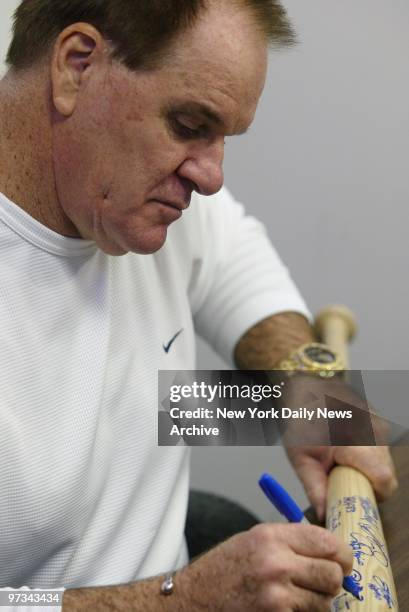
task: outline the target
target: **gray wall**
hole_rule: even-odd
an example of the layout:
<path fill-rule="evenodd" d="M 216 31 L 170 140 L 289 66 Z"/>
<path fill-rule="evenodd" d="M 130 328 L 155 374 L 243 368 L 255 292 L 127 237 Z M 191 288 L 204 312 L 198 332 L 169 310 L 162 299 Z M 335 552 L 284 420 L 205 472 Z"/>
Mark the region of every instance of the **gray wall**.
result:
<path fill-rule="evenodd" d="M 406 317 L 409 310 L 409 293 L 407 286 L 409 203 L 408 173 L 409 97 L 409 5 L 407 0 L 307 0 L 284 0 L 299 36 L 299 45 L 296 49 L 272 56 L 268 80 L 257 118 L 249 134 L 229 142 L 226 153 L 226 182 L 238 198 L 247 204 L 248 209 L 264 221 L 274 242 L 313 311 L 330 302 L 344 302 L 353 308 L 359 320 L 359 336 L 351 352 L 354 367 L 370 369 L 409 369 L 409 348 Z M 213 449 L 194 450 L 192 477 L 194 485 L 229 494 L 267 518 L 273 515 L 254 483 L 262 470 L 271 469 L 303 503 L 305 498 L 280 449 Z M 7 47 L 9 18 L 17 0 L 2 0 L 0 11 L 0 53 Z M 202 368 L 223 366 L 206 346 L 199 342 L 199 361 Z"/>
<path fill-rule="evenodd" d="M 408 272 L 409 194 L 409 5 L 407 0 L 307 0 L 284 0 L 298 34 L 300 46 L 289 52 L 272 56 L 268 80 L 255 122 L 249 134 L 227 144 L 226 181 L 237 197 L 247 204 L 248 209 L 264 221 L 275 244 L 288 266 L 313 312 L 332 302 L 346 303 L 356 312 L 360 332 L 351 351 L 352 367 L 370 369 L 409 369 L 409 339 L 407 318 L 409 310 Z M 281 449 L 194 449 L 193 483 L 232 495 L 267 519 L 270 511 L 254 485 L 261 470 L 271 469 L 301 501 L 306 499 Z M 200 345 L 201 367 L 217 367 L 210 350 Z"/>
<path fill-rule="evenodd" d="M 8 45 L 10 38 L 10 34 L 9 34 L 11 22 L 11 16 L 13 11 L 18 4 L 18 0 L 2 0 L 0 6 L 0 71 L 4 71 L 3 61 Z"/>

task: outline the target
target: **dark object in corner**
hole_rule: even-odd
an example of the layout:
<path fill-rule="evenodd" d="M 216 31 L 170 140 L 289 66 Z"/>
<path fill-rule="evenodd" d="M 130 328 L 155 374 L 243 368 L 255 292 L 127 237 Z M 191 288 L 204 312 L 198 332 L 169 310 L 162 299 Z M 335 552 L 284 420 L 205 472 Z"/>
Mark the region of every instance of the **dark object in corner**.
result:
<path fill-rule="evenodd" d="M 247 530 L 261 522 L 258 518 L 235 502 L 230 501 L 223 497 L 211 493 L 192 490 L 190 492 L 185 532 L 189 553 L 191 559 L 201 554 L 237 533 Z"/>

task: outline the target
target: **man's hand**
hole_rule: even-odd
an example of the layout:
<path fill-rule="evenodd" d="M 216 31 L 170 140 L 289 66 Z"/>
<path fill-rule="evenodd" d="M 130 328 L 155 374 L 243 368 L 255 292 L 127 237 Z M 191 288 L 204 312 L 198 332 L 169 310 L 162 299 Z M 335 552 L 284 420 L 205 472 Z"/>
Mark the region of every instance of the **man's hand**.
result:
<path fill-rule="evenodd" d="M 159 591 L 163 576 L 131 584 L 106 587 L 94 587 L 64 591 L 63 612 L 81 612 L 94 609 L 101 612 L 131 610 L 138 612 L 200 612 L 207 609 L 216 612 L 292 612 L 329 612 L 333 597 L 340 591 L 344 575 L 349 574 L 352 568 L 352 551 L 338 537 L 323 528 L 306 524 L 260 524 L 247 531 L 234 536 L 200 557 L 191 564 L 176 572 L 174 593 L 169 596 L 160 595 Z"/>
<path fill-rule="evenodd" d="M 227 612 L 239 611 L 244 612 L 264 611 L 273 612 L 306 611 L 310 612 L 330 610 L 331 600 L 340 591 L 344 575 L 350 573 L 352 566 L 352 554 L 348 546 L 328 531 L 312 525 L 298 524 L 260 524 L 248 531 L 235 536 L 218 546 L 178 573 L 175 580 L 175 591 L 181 594 L 182 601 L 187 603 L 186 609 L 182 603 L 180 610 L 184 612 L 202 609 Z"/>
<path fill-rule="evenodd" d="M 324 520 L 325 514 L 328 474 L 335 464 L 354 467 L 366 475 L 372 484 L 378 499 L 382 501 L 390 497 L 397 488 L 398 484 L 394 467 L 388 447 L 384 446 L 371 447 L 349 446 L 310 446 L 288 448 L 287 453 L 293 465 L 320 520 Z"/>

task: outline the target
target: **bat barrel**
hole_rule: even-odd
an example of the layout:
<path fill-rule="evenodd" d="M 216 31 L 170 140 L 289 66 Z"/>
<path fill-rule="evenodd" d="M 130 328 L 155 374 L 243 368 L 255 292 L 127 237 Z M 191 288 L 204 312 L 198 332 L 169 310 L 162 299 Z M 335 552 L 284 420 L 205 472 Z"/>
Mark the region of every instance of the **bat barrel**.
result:
<path fill-rule="evenodd" d="M 363 589 L 360 602 L 349 593 L 343 592 L 334 599 L 332 607 L 333 612 L 348 610 L 352 612 L 385 612 L 391 610 L 398 611 L 398 603 L 390 561 L 381 521 L 373 489 L 367 477 L 352 467 L 336 466 L 329 475 L 327 502 L 326 525 L 331 532 L 335 533 L 352 548 L 354 559 L 352 575 Z M 344 306 L 330 306 L 318 314 L 315 324 L 316 332 L 322 341 L 339 354 L 346 368 L 349 368 L 348 343 L 356 334 L 357 327 L 353 313 Z"/>

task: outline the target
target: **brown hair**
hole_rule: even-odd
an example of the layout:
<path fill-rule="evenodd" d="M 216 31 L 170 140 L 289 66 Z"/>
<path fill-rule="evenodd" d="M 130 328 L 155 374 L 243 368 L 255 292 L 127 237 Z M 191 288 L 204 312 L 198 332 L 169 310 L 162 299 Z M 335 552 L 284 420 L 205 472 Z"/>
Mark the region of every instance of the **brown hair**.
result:
<path fill-rule="evenodd" d="M 47 54 L 60 32 L 70 25 L 77 22 L 86 22 L 97 28 L 113 45 L 113 57 L 121 61 L 130 69 L 154 67 L 163 56 L 166 49 L 177 34 L 193 25 L 200 11 L 206 7 L 206 0 L 22 0 L 14 14 L 13 38 L 7 54 L 7 63 L 14 69 L 28 68 Z M 281 46 L 290 46 L 294 41 L 294 36 L 285 12 L 278 0 L 236 0 L 237 3 L 252 10 L 257 24 L 269 42 Z"/>

